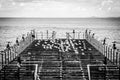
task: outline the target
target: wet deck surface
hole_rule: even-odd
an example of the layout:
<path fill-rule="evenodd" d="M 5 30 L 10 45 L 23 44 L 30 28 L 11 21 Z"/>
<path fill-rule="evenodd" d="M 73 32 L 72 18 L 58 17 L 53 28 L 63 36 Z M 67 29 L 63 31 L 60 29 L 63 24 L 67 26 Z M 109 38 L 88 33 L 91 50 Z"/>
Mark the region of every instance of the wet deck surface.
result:
<path fill-rule="evenodd" d="M 61 39 L 63 40 L 57 40 L 53 41 L 47 40 L 36 40 L 26 49 L 18 56 L 20 56 L 22 61 L 22 65 L 33 64 L 38 64 L 38 71 L 37 73 L 40 80 L 88 80 L 88 77 L 87 64 L 103 64 L 104 58 L 104 56 L 97 50 L 92 46 L 85 40 L 67 40 Z M 8 73 L 5 80 L 18 80 L 15 78 L 10 78 L 9 74 L 10 75 L 14 77 L 16 75 L 11 74 L 11 73 L 15 73 L 15 69 L 17 69 L 17 65 L 16 67 L 12 67 L 12 69 L 10 69 L 10 66 L 5 67 L 10 70 L 6 70 Z M 33 80 L 32 71 L 32 69 L 28 69 L 29 73 L 31 73 L 28 78 L 27 76 L 26 78 L 25 74 L 21 74 L 20 80 L 29 80 Z M 27 74 L 25 71 L 28 67 L 23 66 L 20 71 Z M 16 57 L 11 63 L 11 64 L 16 65 L 17 63 Z M 4 76 L 3 77 L 2 75 L 1 80 L 3 80 Z M 10 71 L 11 70 L 14 71 L 10 73 Z M 111 64 L 109 61 L 108 64 Z M 3 75 L 3 73 L 0 74 Z M 33 69 L 34 71 L 34 66 Z M 24 79 L 23 78 L 24 76 Z"/>

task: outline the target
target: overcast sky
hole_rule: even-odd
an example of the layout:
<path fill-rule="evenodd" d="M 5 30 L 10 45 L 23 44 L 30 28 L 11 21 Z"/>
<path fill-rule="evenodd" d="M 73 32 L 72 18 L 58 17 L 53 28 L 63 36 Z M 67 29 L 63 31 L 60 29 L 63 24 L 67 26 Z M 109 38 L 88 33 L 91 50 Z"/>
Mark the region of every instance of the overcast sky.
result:
<path fill-rule="evenodd" d="M 0 17 L 116 17 L 120 16 L 120 0 L 0 0 Z"/>

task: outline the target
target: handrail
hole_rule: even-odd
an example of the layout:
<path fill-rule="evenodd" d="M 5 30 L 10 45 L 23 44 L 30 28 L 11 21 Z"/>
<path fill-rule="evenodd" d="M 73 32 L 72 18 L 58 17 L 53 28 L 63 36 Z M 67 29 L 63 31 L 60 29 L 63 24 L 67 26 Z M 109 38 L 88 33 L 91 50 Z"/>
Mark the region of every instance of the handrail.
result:
<path fill-rule="evenodd" d="M 86 31 L 85 34 L 85 39 L 93 46 L 100 52 L 109 60 L 114 64 L 118 66 L 120 65 L 119 60 L 120 62 L 120 54 L 117 54 L 120 52 L 116 50 L 118 49 L 114 49 L 108 46 L 103 44 L 92 36 L 91 35 L 91 34 Z"/>
<path fill-rule="evenodd" d="M 2 65 L 1 63 L 0 65 L 4 66 L 5 63 L 6 65 L 10 63 L 8 62 L 10 62 L 16 57 L 27 47 L 34 41 L 33 35 L 35 35 L 35 30 L 31 30 L 31 33 L 28 33 L 26 37 L 25 36 L 25 41 L 21 40 L 20 39 L 19 45 L 15 44 L 8 49 L 7 48 L 1 52 L 0 53 L 2 56 L 1 55 L 0 59 L 2 59 L 2 63 L 1 61 Z M 2 69 L 1 66 L 0 69 Z"/>
<path fill-rule="evenodd" d="M 67 38 L 72 39 L 84 39 L 84 35 L 85 37 L 84 32 L 76 31 L 75 33 L 71 32 L 66 32 L 66 36 L 61 35 L 63 36 L 57 36 L 57 32 L 53 31 L 50 33 L 47 29 L 47 32 L 44 32 L 44 36 L 42 31 L 37 31 L 36 34 L 37 39 L 44 39 L 45 40 L 50 39 L 54 39 L 59 38 L 57 39 L 64 38 L 62 37 L 69 39 Z M 48 32 L 49 32 L 49 33 L 48 34 Z"/>

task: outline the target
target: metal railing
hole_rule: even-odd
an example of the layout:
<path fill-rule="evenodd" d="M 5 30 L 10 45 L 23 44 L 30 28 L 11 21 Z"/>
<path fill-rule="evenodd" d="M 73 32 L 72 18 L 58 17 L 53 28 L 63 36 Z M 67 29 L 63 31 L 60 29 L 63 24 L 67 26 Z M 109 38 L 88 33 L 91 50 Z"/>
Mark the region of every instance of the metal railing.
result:
<path fill-rule="evenodd" d="M 31 30 L 31 32 L 27 34 L 27 36 L 23 39 L 25 40 L 20 40 L 19 42 L 19 46 L 17 43 L 12 46 L 9 47 L 11 48 L 6 48 L 5 50 L 1 51 L 0 52 L 0 68 L 1 70 L 4 66 L 5 65 L 9 64 L 13 59 L 14 59 L 26 48 L 34 41 L 35 34 L 35 30 Z"/>
<path fill-rule="evenodd" d="M 72 33 L 72 31 L 70 32 L 66 32 L 66 34 L 64 34 L 64 35 L 60 33 L 61 34 L 57 34 L 57 32 L 55 31 L 51 31 L 47 30 L 45 31 L 36 31 L 36 35 L 37 39 L 63 39 L 61 38 L 67 39 L 65 38 L 70 39 L 84 39 L 85 38 L 84 35 L 85 35 L 84 32 L 76 31 L 74 29 Z"/>
<path fill-rule="evenodd" d="M 91 36 L 90 32 L 85 31 L 85 39 L 93 46 L 100 52 L 109 60 L 114 64 L 119 66 L 120 64 L 120 53 L 118 49 L 112 49 L 114 48 L 107 46 L 109 45 L 104 44 L 96 39 L 95 40 L 93 33 Z"/>
<path fill-rule="evenodd" d="M 55 39 L 56 37 L 56 33 L 57 32 L 53 31 L 52 32 L 47 30 L 46 32 L 44 31 L 45 32 L 41 31 L 36 31 L 36 39 L 42 39 L 40 40 L 45 39 Z"/>

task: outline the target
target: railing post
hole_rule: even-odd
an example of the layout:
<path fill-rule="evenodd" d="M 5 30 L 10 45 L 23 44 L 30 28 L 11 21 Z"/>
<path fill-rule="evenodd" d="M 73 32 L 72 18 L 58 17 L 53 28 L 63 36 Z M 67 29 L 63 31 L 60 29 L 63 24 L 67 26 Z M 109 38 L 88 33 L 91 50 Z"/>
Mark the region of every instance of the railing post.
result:
<path fill-rule="evenodd" d="M 80 33 L 82 32 L 78 32 L 78 39 L 80 39 Z"/>
<path fill-rule="evenodd" d="M 41 32 L 41 39 L 43 39 L 43 32 Z"/>
<path fill-rule="evenodd" d="M 112 49 L 110 49 L 110 59 L 112 62 Z"/>
<path fill-rule="evenodd" d="M 9 50 L 7 48 L 8 60 L 8 65 L 9 63 Z"/>
<path fill-rule="evenodd" d="M 115 56 L 116 46 L 116 42 L 114 40 L 113 45 L 113 64 L 115 61 Z"/>
<path fill-rule="evenodd" d="M 106 45 L 106 54 L 105 55 L 107 59 L 108 50 L 107 52 L 108 48 L 107 50 L 108 47 Z"/>
<path fill-rule="evenodd" d="M 10 62 L 12 60 L 11 51 L 11 47 L 9 51 L 10 55 Z"/>
<path fill-rule="evenodd" d="M 109 54 L 110 56 L 110 48 L 108 46 L 108 59 L 110 59 L 109 56 L 110 58 Z"/>
<path fill-rule="evenodd" d="M 12 60 L 14 60 L 14 52 L 12 47 Z"/>
<path fill-rule="evenodd" d="M 1 55 L 2 67 L 3 69 L 3 65 L 4 63 L 3 60 L 4 62 L 3 58 L 4 60 L 3 55 L 3 51 L 1 51 Z"/>
<path fill-rule="evenodd" d="M 5 55 L 5 64 L 7 64 L 6 58 L 7 59 L 6 55 L 6 51 L 4 51 Z"/>
<path fill-rule="evenodd" d="M 116 53 L 116 66 L 118 62 L 118 50 Z"/>
<path fill-rule="evenodd" d="M 104 49 L 103 52 L 104 57 L 105 55 L 105 44 L 103 44 Z"/>
<path fill-rule="evenodd" d="M 73 30 L 73 39 L 75 39 L 75 30 Z"/>
<path fill-rule="evenodd" d="M 83 39 L 85 39 L 85 34 L 83 32 Z"/>
<path fill-rule="evenodd" d="M 118 53 L 118 65 L 120 67 L 120 53 Z M 119 70 L 120 71 L 120 70 Z M 120 73 L 120 72 L 119 73 Z M 120 78 L 119 78 L 120 79 Z"/>
<path fill-rule="evenodd" d="M 48 38 L 48 29 L 47 31 L 47 40 Z"/>
<path fill-rule="evenodd" d="M 56 32 L 54 30 L 52 33 L 52 40 L 56 39 L 55 38 L 55 36 Z"/>
<path fill-rule="evenodd" d="M 115 62 L 115 49 L 113 49 L 113 65 Z"/>
<path fill-rule="evenodd" d="M 16 46 L 14 46 L 15 58 L 17 55 Z"/>

